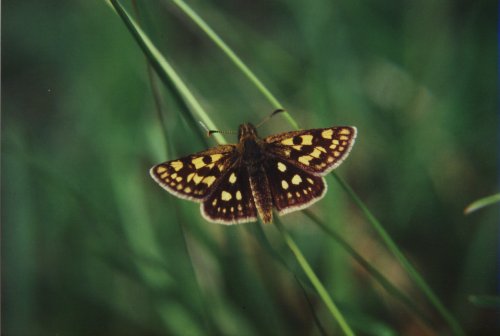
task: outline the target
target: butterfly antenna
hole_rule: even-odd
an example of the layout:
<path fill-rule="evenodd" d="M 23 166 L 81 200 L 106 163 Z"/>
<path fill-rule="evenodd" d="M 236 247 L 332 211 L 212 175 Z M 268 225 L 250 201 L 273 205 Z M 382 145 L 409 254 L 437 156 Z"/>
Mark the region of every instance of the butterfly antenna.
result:
<path fill-rule="evenodd" d="M 233 131 L 226 131 L 212 130 L 208 129 L 208 127 L 201 121 L 199 121 L 199 122 L 203 129 L 207 132 L 207 136 L 211 137 L 210 136 L 215 133 L 226 134 L 235 134 L 235 132 Z"/>
<path fill-rule="evenodd" d="M 268 121 L 277 114 L 279 113 L 286 112 L 285 110 L 280 108 L 273 111 L 270 115 L 265 118 L 258 124 L 257 124 L 256 128 L 258 128 Z"/>

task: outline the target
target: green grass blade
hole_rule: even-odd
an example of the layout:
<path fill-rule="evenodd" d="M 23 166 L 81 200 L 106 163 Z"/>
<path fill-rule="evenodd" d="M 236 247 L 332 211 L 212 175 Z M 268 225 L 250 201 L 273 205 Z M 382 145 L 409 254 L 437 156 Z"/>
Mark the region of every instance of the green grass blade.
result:
<path fill-rule="evenodd" d="M 464 209 L 464 214 L 468 215 L 469 214 L 487 206 L 489 206 L 496 203 L 500 203 L 500 193 L 498 193 L 493 195 L 479 199 L 473 202 Z"/>
<path fill-rule="evenodd" d="M 500 296 L 486 295 L 473 295 L 469 296 L 469 301 L 475 305 L 482 308 L 500 308 Z"/>
<path fill-rule="evenodd" d="M 161 79 L 167 86 L 171 88 L 173 93 L 179 93 L 178 102 L 181 106 L 187 104 L 190 111 L 210 129 L 217 129 L 217 127 L 181 78 L 170 64 L 155 46 L 146 34 L 142 30 L 134 20 L 117 0 L 109 0 L 116 12 L 121 18 Z M 221 134 L 217 133 L 212 136 L 220 143 L 226 143 L 225 139 Z M 189 119 L 194 116 L 188 116 Z"/>
<path fill-rule="evenodd" d="M 342 314 L 335 304 L 323 285 L 319 279 L 292 238 L 285 229 L 277 217 L 275 220 L 275 224 L 279 231 L 282 235 L 285 242 L 294 255 L 300 265 L 323 301 L 334 318 L 338 323 L 345 335 L 355 335 Z"/>
<path fill-rule="evenodd" d="M 455 335 L 465 335 L 465 333 L 453 315 L 448 310 L 425 281 L 423 278 L 403 254 L 396 244 L 385 230 L 380 223 L 350 187 L 337 175 L 333 174 L 337 181 L 362 211 L 365 216 L 386 245 L 390 252 L 394 254 L 394 255 L 416 284 L 422 291 L 448 324 Z"/>
<path fill-rule="evenodd" d="M 241 59 L 219 36 L 191 7 L 181 0 L 170 0 L 173 2 L 204 32 L 205 32 L 210 39 L 214 42 L 243 73 L 256 87 L 269 101 L 276 110 L 284 107 L 276 98 Z M 283 114 L 294 129 L 298 129 L 298 123 L 292 118 L 288 112 Z"/>
<path fill-rule="evenodd" d="M 375 268 L 364 258 L 346 241 L 334 230 L 327 226 L 315 215 L 310 210 L 305 210 L 304 214 L 309 218 L 333 239 L 337 241 L 363 268 L 391 295 L 397 299 L 411 311 L 416 314 L 419 318 L 429 326 L 432 327 L 431 319 L 406 295 L 397 288 L 381 273 Z"/>

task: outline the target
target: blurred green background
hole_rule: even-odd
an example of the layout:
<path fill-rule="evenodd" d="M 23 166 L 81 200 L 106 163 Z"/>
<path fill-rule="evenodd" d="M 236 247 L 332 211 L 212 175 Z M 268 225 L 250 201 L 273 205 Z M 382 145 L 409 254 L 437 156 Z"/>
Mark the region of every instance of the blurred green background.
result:
<path fill-rule="evenodd" d="M 196 204 L 172 197 L 152 181 L 147 170 L 154 164 L 206 148 L 199 128 L 194 130 L 182 116 L 170 92 L 153 76 L 153 88 L 158 89 L 167 136 L 162 129 L 144 56 L 122 22 L 104 1 L 3 1 L 2 40 L 2 335 L 321 335 L 321 325 L 328 335 L 340 333 L 323 303 L 306 282 L 304 290 L 262 242 L 257 223 L 228 227 L 204 222 Z M 499 333 L 498 310 L 469 302 L 469 295 L 494 295 L 497 290 L 498 205 L 465 216 L 462 209 L 474 200 L 498 192 L 498 105 L 496 21 L 497 1 L 326 1 L 219 1 L 188 0 L 190 5 L 216 30 L 287 108 L 302 128 L 357 125 L 359 138 L 348 160 L 337 171 L 359 195 L 470 335 Z M 283 217 L 283 222 L 356 332 L 368 335 L 418 335 L 449 334 L 448 327 L 381 243 L 361 213 L 333 179 L 329 178 L 329 194 L 311 209 L 431 316 L 432 326 L 427 326 L 379 287 L 343 249 L 300 212 Z M 213 43 L 168 0 L 138 2 L 137 12 L 125 1 L 130 11 L 138 15 L 144 29 L 189 85 L 221 130 L 236 130 L 241 122 L 258 122 L 274 109 Z M 272 248 L 301 276 L 302 272 L 273 226 L 263 227 Z M 261 136 L 292 129 L 279 115 L 262 127 Z"/>

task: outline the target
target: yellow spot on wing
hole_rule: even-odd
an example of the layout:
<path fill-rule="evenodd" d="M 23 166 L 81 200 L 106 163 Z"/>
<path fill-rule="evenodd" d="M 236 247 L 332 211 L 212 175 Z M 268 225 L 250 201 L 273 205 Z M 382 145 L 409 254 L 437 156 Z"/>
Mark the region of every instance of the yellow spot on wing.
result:
<path fill-rule="evenodd" d="M 300 144 L 305 145 L 312 145 L 313 136 L 311 135 L 302 135 L 301 137 L 302 139 L 302 143 Z"/>
<path fill-rule="evenodd" d="M 210 155 L 212 162 L 216 162 L 216 161 L 220 160 L 220 159 L 222 156 L 222 154 L 213 154 L 211 155 Z"/>
<path fill-rule="evenodd" d="M 166 171 L 167 169 L 163 166 L 158 166 L 160 167 L 157 167 L 156 171 L 159 175 L 160 174 Z"/>
<path fill-rule="evenodd" d="M 313 159 L 313 157 L 308 155 L 303 155 L 305 156 L 300 156 L 298 159 L 299 162 L 303 163 L 303 164 L 308 166 L 309 165 L 309 161 Z"/>
<path fill-rule="evenodd" d="M 289 185 L 287 182 L 288 181 L 282 180 L 281 184 L 283 189 L 286 189 L 284 190 L 288 189 Z"/>
<path fill-rule="evenodd" d="M 236 182 L 237 178 L 234 172 L 232 173 L 231 174 L 229 178 L 229 182 L 232 184 L 234 184 Z"/>
<path fill-rule="evenodd" d="M 286 165 L 281 162 L 278 162 L 277 167 L 279 171 L 284 172 L 285 172 L 287 168 L 286 169 Z"/>
<path fill-rule="evenodd" d="M 200 183 L 203 178 L 203 176 L 201 176 L 195 173 L 194 178 L 193 176 L 193 181 L 194 181 L 196 185 Z"/>
<path fill-rule="evenodd" d="M 183 168 L 183 163 L 180 161 L 174 161 L 170 163 L 171 167 L 174 168 L 175 171 L 178 171 Z"/>
<path fill-rule="evenodd" d="M 216 179 L 215 176 L 208 176 L 204 178 L 202 182 L 206 184 L 210 187 Z"/>
<path fill-rule="evenodd" d="M 321 134 L 323 138 L 328 139 L 332 139 L 333 131 L 334 130 L 329 129 L 328 130 L 324 130 Z"/>
<path fill-rule="evenodd" d="M 347 135 L 351 134 L 350 130 L 346 128 L 344 128 L 340 130 L 339 134 L 346 135 Z"/>
<path fill-rule="evenodd" d="M 199 169 L 207 165 L 203 162 L 204 157 L 199 157 L 197 158 L 192 160 L 192 163 L 195 167 L 195 169 Z"/>
<path fill-rule="evenodd" d="M 226 191 L 222 191 L 221 195 L 221 199 L 224 201 L 228 201 L 232 199 L 232 195 L 228 192 Z"/>
<path fill-rule="evenodd" d="M 310 152 L 310 155 L 316 158 L 319 158 L 321 156 L 321 152 L 318 148 L 317 146 L 311 154 Z"/>
<path fill-rule="evenodd" d="M 292 184 L 297 185 L 301 183 L 302 182 L 302 178 L 297 174 L 295 174 L 292 179 Z"/>
<path fill-rule="evenodd" d="M 319 146 L 318 146 L 317 146 L 314 148 L 325 153 L 328 151 L 323 147 Z"/>

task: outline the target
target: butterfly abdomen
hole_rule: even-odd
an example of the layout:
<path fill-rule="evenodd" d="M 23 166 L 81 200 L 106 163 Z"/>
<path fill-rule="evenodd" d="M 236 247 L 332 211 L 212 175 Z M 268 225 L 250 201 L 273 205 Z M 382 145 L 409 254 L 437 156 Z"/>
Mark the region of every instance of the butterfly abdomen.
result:
<path fill-rule="evenodd" d="M 257 210 L 264 223 L 268 223 L 272 221 L 272 209 L 273 205 L 271 191 L 269 182 L 265 171 L 263 165 L 251 165 L 247 167 L 249 176 L 251 190 Z"/>

